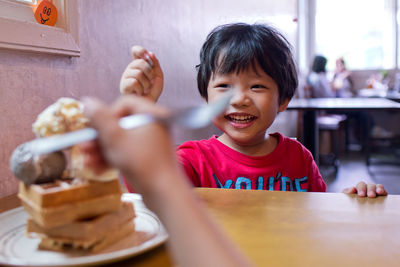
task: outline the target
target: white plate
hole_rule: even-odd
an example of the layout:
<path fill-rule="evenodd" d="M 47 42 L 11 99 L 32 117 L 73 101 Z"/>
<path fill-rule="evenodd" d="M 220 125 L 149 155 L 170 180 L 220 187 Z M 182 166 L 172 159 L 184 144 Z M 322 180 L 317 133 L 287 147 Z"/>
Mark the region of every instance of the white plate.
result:
<path fill-rule="evenodd" d="M 135 222 L 135 232 L 116 243 L 97 253 L 77 253 L 67 252 L 69 253 L 47 251 L 37 249 L 39 239 L 33 239 L 25 236 L 26 219 L 28 215 L 22 207 L 17 208 L 0 214 L 0 265 L 13 266 L 72 266 L 77 265 L 81 266 L 113 262 L 137 255 L 145 252 L 163 243 L 167 240 L 168 236 L 158 217 L 152 212 L 146 208 L 142 201 L 141 196 L 137 194 L 123 194 L 122 199 L 128 201 L 133 201 L 136 215 Z"/>

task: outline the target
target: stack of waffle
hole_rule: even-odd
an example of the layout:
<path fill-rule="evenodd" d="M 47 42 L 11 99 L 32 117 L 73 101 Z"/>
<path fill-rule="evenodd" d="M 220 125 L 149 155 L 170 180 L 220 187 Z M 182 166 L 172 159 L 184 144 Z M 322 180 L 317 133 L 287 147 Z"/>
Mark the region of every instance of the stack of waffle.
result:
<path fill-rule="evenodd" d="M 85 167 L 83 163 L 83 156 L 77 145 L 69 151 L 65 151 L 68 156 L 68 167 L 64 172 L 63 176 L 50 183 L 30 185 L 20 182 L 18 195 L 22 202 L 23 206 L 30 216 L 27 221 L 27 233 L 29 237 L 39 237 L 41 241 L 38 248 L 50 250 L 59 250 L 74 249 L 92 251 L 97 251 L 121 239 L 134 231 L 134 219 L 135 215 L 133 203 L 121 201 L 121 187 L 116 170 L 110 169 L 99 176 L 92 170 Z M 33 126 L 34 133 L 39 137 L 62 133 L 86 127 L 86 121 L 82 114 L 82 107 L 80 103 L 72 99 L 62 98 L 39 115 Z"/>
<path fill-rule="evenodd" d="M 97 251 L 117 241 L 134 231 L 134 211 L 132 202 L 121 202 L 120 181 L 116 179 L 106 182 L 87 181 L 89 180 L 73 179 L 61 179 L 51 183 L 39 185 L 27 185 L 21 182 L 19 188 L 19 196 L 25 209 L 31 216 L 27 221 L 27 235 L 33 237 L 39 236 L 41 240 L 38 248 L 52 250 L 79 249 Z"/>

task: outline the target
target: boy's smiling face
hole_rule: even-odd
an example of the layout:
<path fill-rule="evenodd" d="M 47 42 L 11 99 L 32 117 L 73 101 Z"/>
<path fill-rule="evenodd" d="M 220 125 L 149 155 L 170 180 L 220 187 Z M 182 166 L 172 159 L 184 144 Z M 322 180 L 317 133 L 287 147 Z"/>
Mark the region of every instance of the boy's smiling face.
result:
<path fill-rule="evenodd" d="M 266 131 L 272 124 L 278 112 L 285 110 L 289 101 L 288 99 L 279 104 L 279 94 L 278 87 L 274 80 L 262 70 L 258 64 L 254 64 L 254 68 L 251 66 L 237 73 L 236 71 L 228 74 L 214 73 L 211 78 L 207 88 L 209 102 L 213 102 L 220 97 L 226 92 L 233 90 L 233 96 L 229 105 L 224 114 L 218 117 L 214 120 L 214 124 L 224 133 L 221 137 L 221 141 L 227 145 L 232 147 L 239 146 L 243 147 L 256 146 L 262 144 L 265 140 L 265 135 Z"/>

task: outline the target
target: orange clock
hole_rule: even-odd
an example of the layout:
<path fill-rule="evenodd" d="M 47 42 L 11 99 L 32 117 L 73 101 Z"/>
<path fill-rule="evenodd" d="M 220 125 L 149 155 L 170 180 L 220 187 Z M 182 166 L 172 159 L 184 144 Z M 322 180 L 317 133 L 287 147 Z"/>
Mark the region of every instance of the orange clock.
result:
<path fill-rule="evenodd" d="M 47 0 L 42 0 L 39 4 L 35 6 L 34 11 L 35 18 L 37 21 L 39 23 L 50 26 L 54 26 L 57 20 L 57 9 L 55 5 L 51 2 Z"/>

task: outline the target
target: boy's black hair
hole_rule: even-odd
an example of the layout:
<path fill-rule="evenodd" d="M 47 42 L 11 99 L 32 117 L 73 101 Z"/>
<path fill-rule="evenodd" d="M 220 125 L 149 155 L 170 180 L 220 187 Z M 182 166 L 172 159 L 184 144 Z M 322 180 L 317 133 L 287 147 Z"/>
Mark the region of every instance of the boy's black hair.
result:
<path fill-rule="evenodd" d="M 316 55 L 314 58 L 312 66 L 312 71 L 317 73 L 326 72 L 326 70 L 327 58 L 321 55 Z"/>
<path fill-rule="evenodd" d="M 202 97 L 208 100 L 207 87 L 213 73 L 221 73 L 228 74 L 234 71 L 239 72 L 249 67 L 254 67 L 257 62 L 266 74 L 270 76 L 277 84 L 279 91 L 279 105 L 286 99 L 291 99 L 298 85 L 298 79 L 297 72 L 293 56 L 291 51 L 292 47 L 283 35 L 271 26 L 262 24 L 254 24 L 236 23 L 217 26 L 208 36 L 202 47 L 200 54 L 200 64 L 197 65 L 198 71 L 197 79 L 198 89 Z"/>

